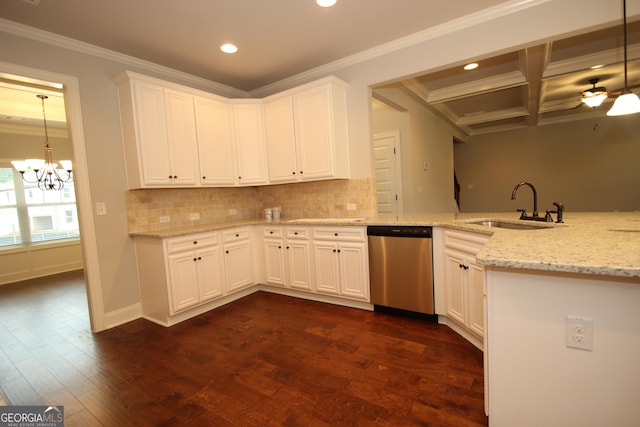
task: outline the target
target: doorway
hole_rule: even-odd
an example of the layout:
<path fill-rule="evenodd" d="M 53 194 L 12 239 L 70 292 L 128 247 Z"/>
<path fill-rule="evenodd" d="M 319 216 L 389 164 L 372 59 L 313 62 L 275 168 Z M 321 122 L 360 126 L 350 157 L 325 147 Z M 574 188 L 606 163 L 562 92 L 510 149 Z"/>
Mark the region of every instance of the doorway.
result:
<path fill-rule="evenodd" d="M 104 308 L 102 298 L 97 246 L 89 182 L 81 107 L 79 86 L 78 79 L 75 77 L 8 63 L 0 62 L 0 79 L 6 79 L 18 82 L 29 82 L 57 88 L 63 92 L 64 96 L 68 130 L 71 137 L 74 163 L 74 182 L 77 212 L 79 218 L 82 254 L 84 261 L 84 271 L 91 329 L 95 332 L 105 329 Z"/>

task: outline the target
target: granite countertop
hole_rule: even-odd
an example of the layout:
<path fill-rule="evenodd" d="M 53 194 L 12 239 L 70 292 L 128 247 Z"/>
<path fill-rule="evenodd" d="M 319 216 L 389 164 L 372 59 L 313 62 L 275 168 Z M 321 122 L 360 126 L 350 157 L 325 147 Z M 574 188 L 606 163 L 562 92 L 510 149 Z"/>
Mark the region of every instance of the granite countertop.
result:
<path fill-rule="evenodd" d="M 262 219 L 252 219 L 147 232 L 131 232 L 131 236 L 164 238 L 249 225 L 334 225 L 338 226 L 355 225 L 405 225 L 438 226 L 482 233 L 492 235 L 488 242 L 477 256 L 478 263 L 491 267 L 526 269 L 624 277 L 640 279 L 640 212 L 595 212 L 589 213 L 565 212 L 563 224 L 539 223 L 547 228 L 534 230 L 513 230 L 469 224 L 468 221 L 482 219 L 498 219 L 519 223 L 529 223 L 529 221 L 519 221 L 517 212 L 497 213 L 432 213 L 397 216 L 380 216 L 365 219 L 355 218 L 326 219 L 322 218 L 289 219 L 267 222 Z"/>

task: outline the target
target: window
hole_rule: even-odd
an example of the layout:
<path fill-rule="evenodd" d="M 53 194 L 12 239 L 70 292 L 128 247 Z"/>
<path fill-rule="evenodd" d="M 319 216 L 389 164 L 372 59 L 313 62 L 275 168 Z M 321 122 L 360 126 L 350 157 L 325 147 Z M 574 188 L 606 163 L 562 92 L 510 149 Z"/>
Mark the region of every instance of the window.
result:
<path fill-rule="evenodd" d="M 35 185 L 23 181 L 21 175 L 8 164 L 0 164 L 0 247 L 71 238 L 79 238 L 79 229 L 73 182 L 66 183 L 62 191 L 42 191 Z"/>

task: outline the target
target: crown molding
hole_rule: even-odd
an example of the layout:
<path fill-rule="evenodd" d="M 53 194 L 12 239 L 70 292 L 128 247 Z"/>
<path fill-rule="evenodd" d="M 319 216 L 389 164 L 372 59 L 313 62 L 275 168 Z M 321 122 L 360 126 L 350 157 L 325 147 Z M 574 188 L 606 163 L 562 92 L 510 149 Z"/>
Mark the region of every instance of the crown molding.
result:
<path fill-rule="evenodd" d="M 0 17 L 0 32 L 11 34 L 58 47 L 63 48 L 116 62 L 154 72 L 164 76 L 175 78 L 188 83 L 204 87 L 213 92 L 224 96 L 244 98 L 249 96 L 248 92 L 202 78 L 148 61 L 83 42 L 4 19 Z"/>

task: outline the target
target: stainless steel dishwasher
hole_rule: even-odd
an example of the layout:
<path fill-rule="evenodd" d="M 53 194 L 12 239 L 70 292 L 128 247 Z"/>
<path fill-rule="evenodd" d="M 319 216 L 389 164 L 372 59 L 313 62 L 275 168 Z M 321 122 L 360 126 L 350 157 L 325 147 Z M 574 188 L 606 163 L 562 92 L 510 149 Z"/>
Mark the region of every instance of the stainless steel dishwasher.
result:
<path fill-rule="evenodd" d="M 376 310 L 388 308 L 405 311 L 412 313 L 428 315 L 433 320 L 437 319 L 434 308 L 433 268 L 432 251 L 432 227 L 408 226 L 370 226 L 367 228 L 368 240 L 370 280 L 371 288 L 371 300 Z"/>

